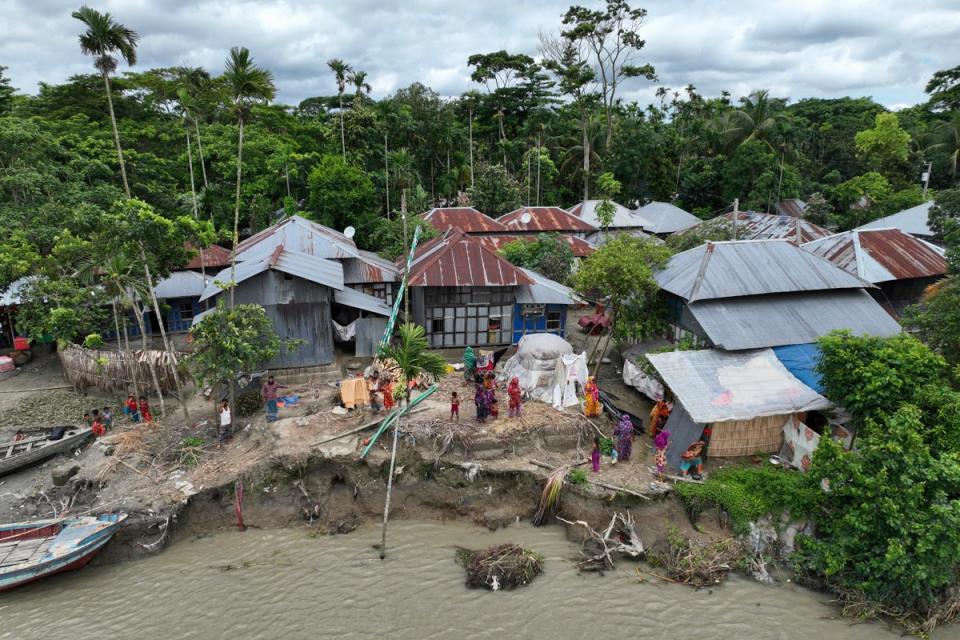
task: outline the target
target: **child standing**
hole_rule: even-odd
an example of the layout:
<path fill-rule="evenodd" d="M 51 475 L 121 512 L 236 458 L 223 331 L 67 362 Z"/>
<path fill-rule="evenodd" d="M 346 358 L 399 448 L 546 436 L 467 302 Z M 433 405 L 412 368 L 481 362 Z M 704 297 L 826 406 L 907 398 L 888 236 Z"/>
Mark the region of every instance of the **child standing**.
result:
<path fill-rule="evenodd" d="M 111 430 L 113 421 L 113 415 L 111 410 L 109 406 L 105 406 L 101 414 L 104 427 L 107 430 Z"/>
<path fill-rule="evenodd" d="M 392 411 L 394 405 L 393 388 L 392 379 L 388 376 L 383 376 L 381 384 L 381 388 L 383 396 L 383 405 L 385 411 Z"/>
<path fill-rule="evenodd" d="M 140 420 L 146 423 L 152 422 L 152 418 L 148 401 L 145 396 L 140 396 L 139 400 L 138 411 Z"/>
<path fill-rule="evenodd" d="M 137 423 L 140 422 L 140 417 L 137 400 L 134 394 L 129 394 L 123 409 L 123 413 L 127 415 L 131 422 Z"/>
<path fill-rule="evenodd" d="M 661 429 L 657 434 L 654 441 L 655 447 L 655 462 L 657 470 L 658 478 L 662 483 L 666 462 L 666 451 L 669 445 L 670 432 Z"/>
<path fill-rule="evenodd" d="M 224 443 L 228 442 L 232 435 L 232 414 L 228 400 L 224 399 L 221 404 L 219 411 L 220 424 L 218 442 L 217 448 L 219 449 Z"/>
<path fill-rule="evenodd" d="M 599 436 L 594 436 L 594 442 L 593 447 L 591 455 L 592 471 L 595 472 L 599 472 L 601 459 L 600 440 Z"/>
<path fill-rule="evenodd" d="M 509 399 L 509 417 L 521 417 L 521 412 L 522 402 L 521 397 L 522 393 L 518 377 L 513 377 L 509 383 L 507 391 Z"/>
<path fill-rule="evenodd" d="M 94 409 L 93 412 L 93 421 L 91 427 L 91 429 L 95 437 L 99 438 L 105 436 L 105 429 L 100 417 L 98 410 Z"/>
<path fill-rule="evenodd" d="M 92 426 L 93 421 L 89 412 L 85 412 L 83 415 L 83 422 L 85 426 L 90 427 Z"/>
<path fill-rule="evenodd" d="M 450 417 L 451 421 L 459 422 L 459 413 L 460 401 L 457 392 L 453 391 L 451 396 L 450 407 Z"/>

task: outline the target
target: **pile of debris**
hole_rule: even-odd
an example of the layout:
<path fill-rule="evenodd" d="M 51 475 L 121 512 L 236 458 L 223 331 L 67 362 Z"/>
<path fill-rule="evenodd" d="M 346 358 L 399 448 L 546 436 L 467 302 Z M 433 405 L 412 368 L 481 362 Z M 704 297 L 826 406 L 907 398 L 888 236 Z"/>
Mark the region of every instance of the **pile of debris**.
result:
<path fill-rule="evenodd" d="M 467 574 L 466 584 L 470 587 L 489 589 L 495 591 L 503 589 L 511 589 L 528 584 L 542 572 L 543 557 L 539 554 L 515 544 L 507 543 L 476 551 L 461 548 L 457 550 L 456 557 L 458 562 L 465 567 Z"/>
<path fill-rule="evenodd" d="M 734 570 L 746 560 L 749 555 L 744 543 L 735 538 L 731 538 L 708 542 L 669 538 L 656 542 L 648 553 L 648 560 L 651 565 L 661 570 L 671 581 L 692 586 L 697 588 L 720 583 L 730 571 Z M 664 575 L 656 574 L 663 579 Z"/>

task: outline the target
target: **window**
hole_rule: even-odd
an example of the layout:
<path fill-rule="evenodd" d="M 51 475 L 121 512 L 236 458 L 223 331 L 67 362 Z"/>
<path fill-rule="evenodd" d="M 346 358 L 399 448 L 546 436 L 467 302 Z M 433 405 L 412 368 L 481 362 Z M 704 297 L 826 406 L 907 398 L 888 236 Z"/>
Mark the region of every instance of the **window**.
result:
<path fill-rule="evenodd" d="M 547 313 L 546 328 L 547 331 L 560 331 L 562 327 L 562 312 L 558 311 L 550 311 Z"/>
<path fill-rule="evenodd" d="M 438 334 L 442 334 L 445 330 L 445 322 L 443 317 L 438 318 L 433 318 L 431 321 L 431 333 Z"/>
<path fill-rule="evenodd" d="M 193 303 L 189 301 L 184 301 L 179 303 L 179 315 L 181 320 L 192 320 L 194 317 L 194 310 Z"/>
<path fill-rule="evenodd" d="M 501 317 L 497 316 L 498 317 L 490 317 L 488 321 L 488 331 L 499 331 L 501 328 Z"/>

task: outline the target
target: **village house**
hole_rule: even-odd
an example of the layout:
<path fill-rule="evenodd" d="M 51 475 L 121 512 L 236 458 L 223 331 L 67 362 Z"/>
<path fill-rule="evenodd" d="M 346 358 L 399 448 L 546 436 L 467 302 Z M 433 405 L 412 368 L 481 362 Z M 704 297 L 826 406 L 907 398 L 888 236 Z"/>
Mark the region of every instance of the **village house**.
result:
<path fill-rule="evenodd" d="M 947 263 L 942 249 L 896 228 L 876 229 L 860 228 L 804 244 L 802 248 L 828 260 L 837 266 L 877 286 L 869 291 L 879 303 L 899 317 L 906 307 L 919 301 L 926 287 L 945 276 Z"/>
<path fill-rule="evenodd" d="M 668 338 L 674 342 L 688 335 L 697 343 L 730 351 L 811 343 L 835 329 L 847 329 L 858 335 L 890 336 L 900 332 L 899 324 L 869 295 L 872 284 L 822 258 L 800 248 L 787 239 L 710 242 L 673 256 L 666 267 L 655 275 L 667 303 L 671 330 Z"/>
<path fill-rule="evenodd" d="M 833 232 L 803 219 L 787 215 L 778 215 L 749 211 L 740 211 L 736 213 L 730 212 L 703 222 L 704 225 L 716 226 L 722 222 L 730 227 L 732 239 L 741 240 L 787 240 L 798 245 L 832 235 Z M 693 232 L 699 227 L 695 226 L 678 233 Z"/>
<path fill-rule="evenodd" d="M 241 242 L 238 246 L 234 293 L 236 304 L 262 304 L 280 339 L 299 341 L 293 349 L 282 349 L 278 356 L 264 365 L 269 368 L 304 368 L 328 365 L 334 362 L 334 336 L 355 341 L 356 355 L 372 355 L 385 327 L 399 271 L 393 264 L 371 253 L 358 249 L 352 239 L 345 235 L 299 216 L 291 216 Z M 229 266 L 214 276 L 203 292 L 200 301 L 225 299 L 229 294 L 216 283 L 232 280 Z"/>
<path fill-rule="evenodd" d="M 598 232 L 596 228 L 559 207 L 523 207 L 499 217 L 496 221 L 508 229 L 508 233 L 497 232 L 478 236 L 491 250 L 500 251 L 506 244 L 519 240 L 533 242 L 544 233 L 557 233 L 567 244 L 578 261 L 587 257 L 595 251 L 596 247 L 584 238 Z"/>
<path fill-rule="evenodd" d="M 605 240 L 608 233 L 627 233 L 639 237 L 649 237 L 643 228 L 651 226 L 651 222 L 647 220 L 637 213 L 618 203 L 611 201 L 614 207 L 614 214 L 611 222 L 605 230 L 601 229 L 602 225 L 597 215 L 596 209 L 601 204 L 602 200 L 585 200 L 570 208 L 568 212 L 596 228 L 598 230 L 585 238 L 593 244 L 602 244 Z"/>
<path fill-rule="evenodd" d="M 498 221 L 470 206 L 460 207 L 443 207 L 431 209 L 422 215 L 422 219 L 428 222 L 438 231 L 443 232 L 453 228 L 458 229 L 470 235 L 501 233 L 509 233 L 509 229 Z"/>
<path fill-rule="evenodd" d="M 453 228 L 430 240 L 416 250 L 409 276 L 411 310 L 413 321 L 424 326 L 429 344 L 434 347 L 450 347 L 510 345 L 527 333 L 549 333 L 565 335 L 567 307 L 575 302 L 571 290 L 532 272 L 516 267 L 487 245 L 484 239 L 468 235 L 460 229 Z"/>
<path fill-rule="evenodd" d="M 201 250 L 181 269 L 174 271 L 167 277 L 155 284 L 154 291 L 164 313 L 164 326 L 166 331 L 172 333 L 188 331 L 194 320 L 205 308 L 200 299 L 213 274 L 230 265 L 231 250 L 215 244 Z M 147 310 L 143 317 L 148 334 L 160 333 L 152 310 Z M 139 335 L 139 330 L 131 314 L 128 320 L 128 335 Z"/>
<path fill-rule="evenodd" d="M 906 233 L 928 241 L 936 241 L 935 235 L 929 226 L 929 212 L 934 202 L 930 201 L 921 204 L 884 217 L 857 227 L 862 230 L 873 229 L 896 228 Z"/>
<path fill-rule="evenodd" d="M 644 231 L 662 238 L 695 226 L 701 223 L 701 219 L 686 211 L 670 203 L 655 201 L 647 204 L 637 209 L 635 213 L 647 221 L 647 225 L 643 227 Z"/>

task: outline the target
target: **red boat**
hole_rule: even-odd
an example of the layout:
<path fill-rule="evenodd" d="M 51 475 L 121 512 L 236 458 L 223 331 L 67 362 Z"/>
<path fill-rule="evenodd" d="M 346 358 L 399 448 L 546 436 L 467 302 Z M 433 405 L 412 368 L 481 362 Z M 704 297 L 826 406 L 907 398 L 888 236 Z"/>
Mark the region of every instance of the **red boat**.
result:
<path fill-rule="evenodd" d="M 0 525 L 0 592 L 53 574 L 83 568 L 112 537 L 128 515 L 120 513 L 93 516 Z"/>

